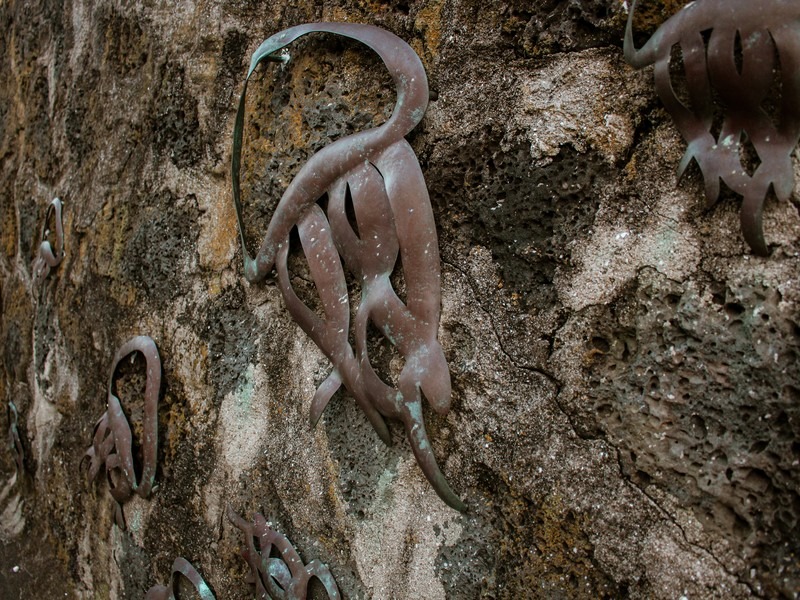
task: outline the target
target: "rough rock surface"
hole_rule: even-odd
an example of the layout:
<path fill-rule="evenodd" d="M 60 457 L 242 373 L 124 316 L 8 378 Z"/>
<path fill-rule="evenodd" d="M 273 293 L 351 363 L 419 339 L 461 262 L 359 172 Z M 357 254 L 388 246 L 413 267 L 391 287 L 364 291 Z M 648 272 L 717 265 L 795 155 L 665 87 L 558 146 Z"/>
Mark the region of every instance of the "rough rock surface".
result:
<path fill-rule="evenodd" d="M 167 580 L 173 559 L 181 554 L 197 567 L 220 599 L 253 597 L 238 551 L 244 540 L 224 516 L 229 505 L 247 518 L 258 510 L 296 545 L 306 562 L 316 557 L 330 565 L 345 598 L 705 598 L 796 597 L 800 588 L 800 369 L 800 220 L 797 201 L 767 203 L 764 220 L 770 258 L 751 257 L 738 230 L 739 199 L 730 195 L 706 209 L 697 172 L 676 183 L 674 171 L 685 145 L 654 95 L 651 71 L 633 72 L 620 56 L 626 7 L 616 0 L 479 1 L 471 0 L 179 1 L 1 0 L 0 9 L 0 294 L 2 300 L 0 398 L 18 407 L 26 473 L 17 478 L 10 448 L 0 450 L 0 597 L 141 598 L 150 585 Z M 425 415 L 436 455 L 452 486 L 470 505 L 464 516 L 444 506 L 422 476 L 398 423 L 391 425 L 394 447 L 384 447 L 350 398 L 337 394 L 316 430 L 307 424 L 311 397 L 330 369 L 324 357 L 288 316 L 274 280 L 250 287 L 242 276 L 228 170 L 234 111 L 249 55 L 264 38 L 287 26 L 312 20 L 351 20 L 382 25 L 411 43 L 426 65 L 434 97 L 422 125 L 409 136 L 429 184 L 443 259 L 443 311 L 440 335 L 454 382 L 450 415 Z M 242 179 L 251 241 L 260 239 L 281 192 L 310 154 L 333 139 L 384 121 L 395 98 L 379 59 L 355 44 L 317 34 L 293 45 L 287 67 L 273 66 L 251 86 Z M 154 495 L 125 504 L 128 531 L 117 529 L 106 482 L 85 485 L 78 467 L 104 405 L 108 369 L 118 346 L 137 333 L 151 336 L 160 348 L 165 382 L 159 417 L 159 465 Z M 66 258 L 39 287 L 31 270 L 47 205 L 55 195 L 65 202 Z M 117 385 L 134 423 L 142 409 L 135 363 L 120 374 Z M 681 3 L 643 3 L 643 15 L 657 24 Z M 294 261 L 296 286 L 303 283 L 303 261 Z"/>

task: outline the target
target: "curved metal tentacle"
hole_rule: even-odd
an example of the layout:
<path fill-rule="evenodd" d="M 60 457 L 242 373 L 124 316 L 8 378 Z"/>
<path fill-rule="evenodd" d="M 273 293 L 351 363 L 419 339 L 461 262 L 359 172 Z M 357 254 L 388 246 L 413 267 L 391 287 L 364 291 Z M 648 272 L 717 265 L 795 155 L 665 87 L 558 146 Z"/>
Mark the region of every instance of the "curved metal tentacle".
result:
<path fill-rule="evenodd" d="M 333 386 L 337 381 L 343 382 L 354 396 L 381 439 L 391 446 L 391 438 L 384 419 L 360 391 L 361 387 L 354 355 L 348 341 L 349 319 L 349 302 L 344 274 L 331 235 L 330 226 L 321 209 L 316 204 L 298 223 L 299 237 L 326 316 L 324 320 L 302 302 L 292 288 L 287 268 L 288 243 L 279 250 L 276 263 L 279 285 L 290 313 L 301 327 L 334 364 L 335 377 L 329 376 L 318 390 L 312 403 L 311 420 L 315 423 L 330 398 L 336 390 Z"/>
<path fill-rule="evenodd" d="M 377 155 L 374 162 L 382 176 L 394 219 L 400 248 L 400 255 L 407 288 L 407 304 L 412 314 L 434 330 L 438 330 L 441 307 L 441 272 L 437 233 L 429 196 L 423 175 L 413 150 L 408 142 L 404 139 L 387 148 Z"/>
<path fill-rule="evenodd" d="M 109 419 L 116 438 L 121 434 L 122 438 L 117 443 L 117 451 L 123 464 L 123 469 L 132 488 L 137 494 L 144 498 L 148 496 L 153 487 L 156 471 L 158 432 L 158 416 L 157 411 L 161 385 L 161 360 L 155 343 L 149 336 L 136 336 L 124 344 L 117 352 L 110 372 L 108 384 L 109 410 Z M 141 480 L 137 482 L 132 460 L 130 430 L 118 399 L 111 391 L 117 367 L 122 360 L 135 352 L 140 352 L 146 360 L 146 379 L 144 405 L 144 421 L 142 446 L 143 460 Z M 118 447 L 121 440 L 122 448 Z"/>
<path fill-rule="evenodd" d="M 9 423 L 9 445 L 15 462 L 17 477 L 21 477 L 24 472 L 24 449 L 21 440 L 18 427 L 19 417 L 16 405 L 10 399 L 7 403 L 7 415 Z"/>
<path fill-rule="evenodd" d="M 48 208 L 43 229 L 42 242 L 40 246 L 40 254 L 47 265 L 52 268 L 58 265 L 63 258 L 64 250 L 64 241 L 62 215 L 62 201 L 57 197 L 52 200 Z M 54 215 L 54 219 L 56 231 L 56 250 L 54 252 L 48 240 L 45 239 L 47 234 L 47 223 L 51 214 Z"/>
<path fill-rule="evenodd" d="M 446 412 L 449 408 L 452 391 L 449 370 L 437 339 L 441 306 L 441 274 L 438 244 L 433 214 L 423 176 L 409 143 L 403 140 L 378 155 L 376 165 L 383 176 L 389 201 L 392 207 L 400 249 L 400 253 L 407 290 L 407 308 L 414 318 L 415 330 L 411 339 L 416 340 L 417 350 L 427 354 L 427 368 L 420 375 L 421 387 L 427 399 L 437 412 Z"/>
<path fill-rule="evenodd" d="M 305 600 L 310 579 L 315 576 L 322 582 L 331 600 L 338 600 L 340 596 L 338 588 L 327 566 L 316 559 L 305 565 L 296 550 L 285 536 L 271 529 L 261 513 L 255 514 L 253 523 L 246 521 L 228 507 L 227 512 L 229 521 L 245 534 L 245 546 L 241 554 L 250 567 L 252 578 L 256 586 L 256 593 L 259 598 L 267 594 L 273 599 L 292 600 Z M 274 547 L 279 558 L 269 557 Z M 256 539 L 259 545 L 256 549 Z"/>
<path fill-rule="evenodd" d="M 771 187 L 780 201 L 788 198 L 793 188 L 792 151 L 800 139 L 800 41 L 800 4 L 794 0 L 768 0 L 761 2 L 746 0 L 698 0 L 688 5 L 661 25 L 640 51 L 633 46 L 632 25 L 636 2 L 632 4 L 626 25 L 624 54 L 630 64 L 639 69 L 655 62 L 656 91 L 689 146 L 677 170 L 680 177 L 692 159 L 696 160 L 702 172 L 709 204 L 718 198 L 721 181 L 743 197 L 740 219 L 744 238 L 756 254 L 767 255 L 769 251 L 763 235 L 762 222 L 763 203 Z M 671 85 L 669 63 L 672 49 L 676 44 L 681 48 L 691 109 L 679 101 Z M 781 93 L 778 119 L 775 123 L 763 106 L 772 87 L 776 53 L 780 69 Z M 710 88 L 716 92 L 723 115 L 721 130 L 717 138 L 711 133 Z M 743 144 L 751 142 L 760 162 L 751 175 L 741 157 Z M 741 61 L 736 61 L 737 39 L 741 50 Z"/>
<path fill-rule="evenodd" d="M 41 242 L 39 248 L 38 253 L 33 265 L 33 271 L 34 279 L 39 282 L 43 281 L 47 276 L 52 268 L 58 266 L 63 259 L 64 255 L 64 238 L 62 214 L 62 202 L 57 196 L 51 202 L 47 210 L 41 233 Z M 55 242 L 56 246 L 55 251 L 47 238 L 49 234 L 48 224 L 52 214 L 54 219 L 56 239 Z"/>
<path fill-rule="evenodd" d="M 756 254 L 764 255 L 768 255 L 769 253 L 763 234 L 763 228 L 762 221 L 764 202 L 765 198 L 759 189 L 753 193 L 745 194 L 740 212 L 740 222 L 742 231 L 746 241 Z"/>
<path fill-rule="evenodd" d="M 642 68 L 651 64 L 655 61 L 656 50 L 659 40 L 655 35 L 649 39 L 643 48 L 636 50 L 633 38 L 633 19 L 636 6 L 636 0 L 633 0 L 630 8 L 626 25 L 623 48 L 624 56 L 627 62 L 637 69 Z"/>
<path fill-rule="evenodd" d="M 161 363 L 157 348 L 153 340 L 146 336 L 137 336 L 125 343 L 118 351 L 113 362 L 108 382 L 107 409 L 94 426 L 92 445 L 85 453 L 79 467 L 87 470 L 87 479 L 90 484 L 104 468 L 111 495 L 118 504 L 116 519 L 120 527 L 124 528 L 124 520 L 120 506 L 135 493 L 143 498 L 148 497 L 153 487 L 156 470 L 158 431 L 158 405 L 161 383 Z M 131 429 L 118 397 L 113 393 L 113 383 L 117 367 L 122 360 L 135 352 L 141 352 L 146 359 L 146 376 L 142 449 L 143 459 L 141 478 L 137 480 L 133 458 Z"/>
<path fill-rule="evenodd" d="M 361 263 L 361 249 L 363 245 L 361 240 L 352 229 L 347 216 L 346 207 L 346 199 L 349 194 L 352 202 L 352 191 L 348 181 L 343 178 L 336 182 L 329 192 L 328 199 L 327 215 L 330 223 L 334 242 L 339 253 L 346 258 L 346 266 L 351 273 L 360 280 L 363 276 L 364 269 Z M 369 168 L 369 164 L 365 163 L 364 168 Z M 351 177 L 355 177 L 355 173 Z"/>
<path fill-rule="evenodd" d="M 235 124 L 232 163 L 233 194 L 245 263 L 245 276 L 251 281 L 262 280 L 272 268 L 279 244 L 284 241 L 303 213 L 323 195 L 333 182 L 378 151 L 401 139 L 420 122 L 427 106 L 428 98 L 427 78 L 419 58 L 410 46 L 390 32 L 373 26 L 348 23 L 312 23 L 291 28 L 272 36 L 262 44 L 253 56 L 247 78 L 251 76 L 258 64 L 265 60 L 283 60 L 273 55 L 301 36 L 314 32 L 328 32 L 352 38 L 365 44 L 380 56 L 393 78 L 397 89 L 397 102 L 389 120 L 380 127 L 342 138 L 319 151 L 305 164 L 286 190 L 275 211 L 259 251 L 255 257 L 250 257 L 245 245 L 240 194 L 240 179 L 241 152 L 245 107 L 246 81 L 241 96 Z"/>
<path fill-rule="evenodd" d="M 124 503 L 138 487 L 133 461 L 132 444 L 132 433 L 118 398 L 109 392 L 107 410 L 109 426 L 114 436 L 114 452 L 105 459 L 106 473 L 110 486 L 110 492 L 118 503 Z M 118 478 L 112 478 L 115 472 L 120 474 Z"/>
<path fill-rule="evenodd" d="M 155 585 L 146 593 L 145 600 L 179 600 L 178 583 L 181 577 L 187 579 L 192 585 L 197 592 L 201 600 L 217 600 L 206 582 L 192 564 L 182 557 L 178 557 L 174 561 L 171 572 L 168 586 L 159 585 Z"/>
<path fill-rule="evenodd" d="M 404 396 L 409 397 L 416 395 L 416 401 L 407 401 L 404 405 L 405 416 L 404 421 L 410 445 L 415 456 L 417 462 L 436 493 L 447 505 L 458 511 L 463 512 L 467 510 L 467 506 L 455 493 L 450 486 L 439 467 L 429 441 L 425 427 L 419 393 L 413 391 L 415 384 L 411 381 L 400 381 L 400 386 L 404 391 Z"/>
<path fill-rule="evenodd" d="M 341 596 L 329 567 L 317 559 L 313 559 L 305 568 L 306 573 L 309 580 L 313 577 L 317 578 L 322 584 L 327 593 L 330 600 L 339 600 Z"/>
<path fill-rule="evenodd" d="M 334 368 L 327 378 L 318 387 L 312 400 L 309 418 L 312 428 L 316 426 L 329 402 L 342 385 L 343 381 L 336 368 Z"/>

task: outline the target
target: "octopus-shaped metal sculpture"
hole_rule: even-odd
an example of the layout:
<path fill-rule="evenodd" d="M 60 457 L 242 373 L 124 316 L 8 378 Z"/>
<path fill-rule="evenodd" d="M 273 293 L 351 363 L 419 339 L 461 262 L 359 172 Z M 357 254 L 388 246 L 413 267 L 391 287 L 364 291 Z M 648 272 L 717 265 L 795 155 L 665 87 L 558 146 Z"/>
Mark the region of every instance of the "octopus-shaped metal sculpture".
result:
<path fill-rule="evenodd" d="M 62 217 L 62 203 L 60 199 L 56 197 L 51 202 L 48 208 L 42 228 L 41 241 L 36 259 L 33 264 L 33 273 L 34 281 L 41 283 L 47 276 L 52 268 L 58 266 L 64 257 L 64 237 Z M 56 237 L 55 242 L 56 246 L 55 251 L 47 238 L 51 234 L 48 225 L 52 215 L 54 220 Z"/>
<path fill-rule="evenodd" d="M 450 409 L 451 385 L 447 362 L 437 338 L 441 299 L 440 262 L 435 224 L 426 185 L 414 152 L 404 137 L 423 119 L 429 95 L 426 73 L 417 54 L 399 37 L 374 26 L 344 23 L 314 23 L 290 28 L 267 39 L 253 55 L 247 79 L 262 61 L 284 61 L 277 53 L 300 36 L 313 32 L 328 32 L 358 40 L 374 50 L 388 67 L 397 88 L 398 99 L 390 118 L 381 126 L 341 138 L 314 154 L 288 186 L 274 213 L 258 253 L 251 258 L 245 244 L 239 178 L 247 80 L 242 93 L 235 124 L 232 163 L 233 192 L 247 279 L 252 282 L 264 279 L 275 265 L 280 287 L 289 312 L 333 364 L 333 371 L 318 389 L 312 403 L 311 420 L 315 425 L 331 397 L 343 385 L 351 393 L 385 444 L 392 443 L 384 418 L 402 420 L 416 459 L 438 495 L 450 506 L 461 511 L 467 508 L 450 487 L 437 464 L 424 426 L 421 395 L 442 415 Z M 325 315 L 321 317 L 299 299 L 291 285 L 287 264 L 290 232 L 296 227 Z M 383 382 L 373 368 L 367 348 L 367 325 L 371 321 L 405 360 L 395 388 Z M 354 317 L 355 351 L 349 341 L 350 313 L 345 268 L 361 283 L 361 300 Z M 407 289 L 406 303 L 400 299 L 389 281 L 399 255 Z M 356 231 L 348 220 L 345 207 L 349 196 L 355 213 Z M 327 193 L 327 215 L 316 202 Z"/>
<path fill-rule="evenodd" d="M 187 579 L 198 593 L 201 600 L 216 600 L 214 595 L 211 590 L 202 577 L 193 566 L 192 564 L 182 557 L 178 557 L 174 561 L 168 586 L 156 585 L 149 589 L 145 596 L 145 600 L 176 600 L 180 597 L 178 591 L 178 583 L 182 577 Z"/>
<path fill-rule="evenodd" d="M 153 488 L 156 470 L 158 431 L 158 405 L 161 383 L 161 365 L 159 353 L 153 340 L 146 336 L 137 336 L 125 343 L 117 352 L 109 375 L 106 411 L 95 425 L 92 445 L 83 456 L 82 465 L 88 464 L 87 474 L 89 482 L 93 481 L 104 467 L 112 496 L 117 503 L 115 516 L 118 526 L 124 529 L 125 525 L 121 507 L 134 493 L 143 498 L 148 497 Z M 137 481 L 133 458 L 131 429 L 118 397 L 113 393 L 113 384 L 117 367 L 122 360 L 135 352 L 140 352 L 146 360 L 146 377 L 142 449 L 143 462 L 140 480 Z"/>
<path fill-rule="evenodd" d="M 228 519 L 245 534 L 246 544 L 241 554 L 251 569 L 251 576 L 256 587 L 256 597 L 277 600 L 306 600 L 310 580 L 315 577 L 322 583 L 330 600 L 339 600 L 341 596 L 333 576 L 327 566 L 316 559 L 305 565 L 295 549 L 285 536 L 272 530 L 262 515 L 257 512 L 252 524 L 241 518 L 229 506 Z M 270 557 L 273 552 L 277 553 L 278 557 Z"/>
<path fill-rule="evenodd" d="M 800 137 L 800 3 L 796 0 L 696 0 L 663 23 L 643 47 L 637 51 L 633 44 L 632 21 L 636 4 L 634 0 L 628 17 L 624 45 L 625 59 L 637 69 L 654 63 L 656 91 L 689 146 L 677 170 L 680 177 L 693 158 L 699 166 L 705 182 L 705 194 L 710 205 L 718 198 L 721 181 L 744 198 L 740 214 L 743 235 L 754 252 L 763 255 L 769 254 L 762 230 L 763 203 L 771 185 L 778 200 L 787 200 L 794 185 L 791 155 Z M 690 107 L 681 101 L 673 88 L 670 72 L 671 53 L 674 46 L 680 46 Z M 765 109 L 777 66 L 779 70 L 780 97 L 777 101 L 777 124 Z M 748 138 L 761 161 L 751 176 L 741 162 L 742 146 Z M 716 138 L 712 131 L 715 113 L 715 94 L 724 112 L 720 133 Z"/>

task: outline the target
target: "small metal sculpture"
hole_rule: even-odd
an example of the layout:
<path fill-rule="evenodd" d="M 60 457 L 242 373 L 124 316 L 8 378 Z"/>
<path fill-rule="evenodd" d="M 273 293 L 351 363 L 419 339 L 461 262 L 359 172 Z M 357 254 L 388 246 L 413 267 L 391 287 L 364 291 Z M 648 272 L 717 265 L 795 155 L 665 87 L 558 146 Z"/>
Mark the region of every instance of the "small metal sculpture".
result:
<path fill-rule="evenodd" d="M 446 359 L 437 338 L 441 302 L 439 253 L 434 219 L 424 178 L 411 146 L 404 138 L 422 119 L 428 103 L 427 78 L 420 59 L 406 43 L 393 34 L 374 26 L 344 23 L 313 23 L 290 28 L 267 39 L 253 55 L 241 97 L 235 124 L 232 163 L 233 192 L 247 279 L 252 282 L 264 279 L 275 265 L 281 290 L 290 313 L 334 365 L 331 375 L 321 384 L 312 402 L 311 421 L 315 425 L 332 395 L 344 384 L 384 442 L 392 443 L 383 417 L 402 420 L 416 459 L 439 496 L 452 507 L 462 511 L 467 508 L 449 486 L 437 464 L 426 433 L 421 406 L 421 393 L 442 415 L 450 409 L 451 385 Z M 239 180 L 247 82 L 261 61 L 284 61 L 277 53 L 299 37 L 312 32 L 328 32 L 356 39 L 373 49 L 387 66 L 397 87 L 398 100 L 389 121 L 378 127 L 339 139 L 313 155 L 289 185 L 275 210 L 257 256 L 250 257 L 245 243 Z M 287 264 L 290 231 L 296 227 L 326 316 L 320 317 L 297 297 L 290 282 Z M 371 321 L 406 361 L 395 388 L 378 378 L 367 350 L 367 324 Z M 361 301 L 355 315 L 355 352 L 349 342 L 350 313 L 345 268 L 361 283 Z M 401 301 L 389 281 L 399 255 L 407 289 L 407 302 Z M 354 207 L 358 234 L 348 222 L 345 207 L 349 196 Z M 328 193 L 327 215 L 316 202 Z"/>
<path fill-rule="evenodd" d="M 92 446 L 86 451 L 81 464 L 88 463 L 88 482 L 93 481 L 104 466 L 112 497 L 117 501 L 116 522 L 123 530 L 125 525 L 121 507 L 134 493 L 143 498 L 148 497 L 153 487 L 156 471 L 158 428 L 157 410 L 161 384 L 161 363 L 157 348 L 153 340 L 146 336 L 137 336 L 125 343 L 117 352 L 111 370 L 108 383 L 108 402 L 106 411 L 95 425 Z M 139 351 L 145 357 L 147 373 L 145 392 L 142 450 L 143 460 L 141 479 L 137 482 L 133 458 L 131 429 L 125 416 L 119 399 L 112 391 L 117 366 L 125 357 Z"/>
<path fill-rule="evenodd" d="M 42 239 L 37 256 L 33 264 L 33 273 L 34 279 L 37 283 L 41 283 L 47 276 L 52 268 L 56 267 L 62 260 L 64 256 L 64 244 L 62 214 L 62 203 L 60 199 L 56 197 L 51 202 L 48 208 L 42 228 L 41 239 Z M 54 218 L 56 239 L 55 241 L 56 247 L 55 252 L 47 239 L 50 233 L 48 224 L 52 215 Z"/>
<path fill-rule="evenodd" d="M 7 404 L 7 415 L 9 423 L 9 444 L 13 458 L 14 457 L 17 474 L 19 478 L 24 472 L 24 450 L 19 433 L 18 424 L 18 412 L 14 402 L 9 400 Z"/>
<path fill-rule="evenodd" d="M 229 506 L 228 519 L 245 534 L 246 544 L 241 553 L 251 570 L 252 583 L 256 585 L 256 597 L 261 598 L 271 598 L 275 600 L 306 600 L 310 579 L 315 577 L 322 583 L 330 600 L 337 600 L 341 598 L 337 585 L 328 567 L 317 559 L 305 565 L 295 549 L 285 536 L 270 529 L 262 515 L 257 512 L 252 524 L 241 518 Z M 270 557 L 271 552 L 276 552 L 279 557 Z"/>
<path fill-rule="evenodd" d="M 174 561 L 168 586 L 157 585 L 152 587 L 145 595 L 145 600 L 176 600 L 179 598 L 178 589 L 178 582 L 181 576 L 182 576 L 190 582 L 198 593 L 201 600 L 216 600 L 214 595 L 202 577 L 192 565 L 185 558 L 179 557 Z"/>
<path fill-rule="evenodd" d="M 700 166 L 705 182 L 705 194 L 710 205 L 719 197 L 720 180 L 744 198 L 740 215 L 743 235 L 754 253 L 768 255 L 762 228 L 763 203 L 771 185 L 778 200 L 787 200 L 794 185 L 791 155 L 800 138 L 800 24 L 800 3 L 796 0 L 699 0 L 690 3 L 661 26 L 641 49 L 634 49 L 632 23 L 636 4 L 634 0 L 628 17 L 624 45 L 625 59 L 637 69 L 654 63 L 656 91 L 689 146 L 677 170 L 680 177 L 692 159 Z M 673 89 L 670 72 L 671 53 L 674 46 L 680 46 L 690 107 L 680 100 Z M 781 98 L 777 99 L 777 125 L 763 107 L 773 85 L 774 71 L 779 64 Z M 742 145 L 749 138 L 761 162 L 751 176 L 741 160 Z M 720 134 L 715 138 L 711 130 L 714 118 L 714 92 L 724 113 Z M 737 54 L 740 50 L 741 65 L 737 66 Z"/>

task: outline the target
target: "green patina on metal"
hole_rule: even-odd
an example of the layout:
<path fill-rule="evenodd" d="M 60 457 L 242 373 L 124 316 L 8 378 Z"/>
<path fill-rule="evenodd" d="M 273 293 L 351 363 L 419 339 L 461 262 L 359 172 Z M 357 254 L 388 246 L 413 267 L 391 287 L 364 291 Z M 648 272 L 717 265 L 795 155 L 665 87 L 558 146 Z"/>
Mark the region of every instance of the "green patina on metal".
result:
<path fill-rule="evenodd" d="M 330 600 L 339 600 L 341 596 L 333 576 L 328 567 L 317 559 L 305 564 L 293 546 L 285 536 L 271 529 L 262 515 L 256 512 L 253 523 L 244 520 L 229 507 L 228 519 L 245 534 L 245 545 L 242 551 L 242 556 L 249 565 L 256 588 L 256 597 L 261 598 L 267 597 L 288 600 L 306 600 L 309 583 L 312 578 L 317 578 L 322 584 Z M 269 556 L 275 551 L 279 554 L 279 558 Z"/>
<path fill-rule="evenodd" d="M 136 336 L 124 344 L 115 356 L 108 380 L 107 409 L 95 425 L 92 445 L 86 452 L 81 462 L 81 468 L 86 468 L 89 482 L 94 480 L 103 469 L 108 481 L 111 495 L 117 503 L 116 520 L 119 527 L 126 528 L 121 507 L 134 493 L 146 499 L 152 491 L 156 470 L 158 431 L 158 403 L 161 385 L 161 361 L 155 342 L 148 336 Z M 134 466 L 131 429 L 118 398 L 112 391 L 118 365 L 122 360 L 138 351 L 145 357 L 147 375 L 144 402 L 144 415 L 142 449 L 142 471 L 138 481 Z"/>
<path fill-rule="evenodd" d="M 178 587 L 178 581 L 182 578 L 187 579 L 198 593 L 202 600 L 217 600 L 209 587 L 191 563 L 181 557 L 177 557 L 174 561 L 168 586 L 157 585 L 152 587 L 145 596 L 145 600 L 179 600 Z"/>

